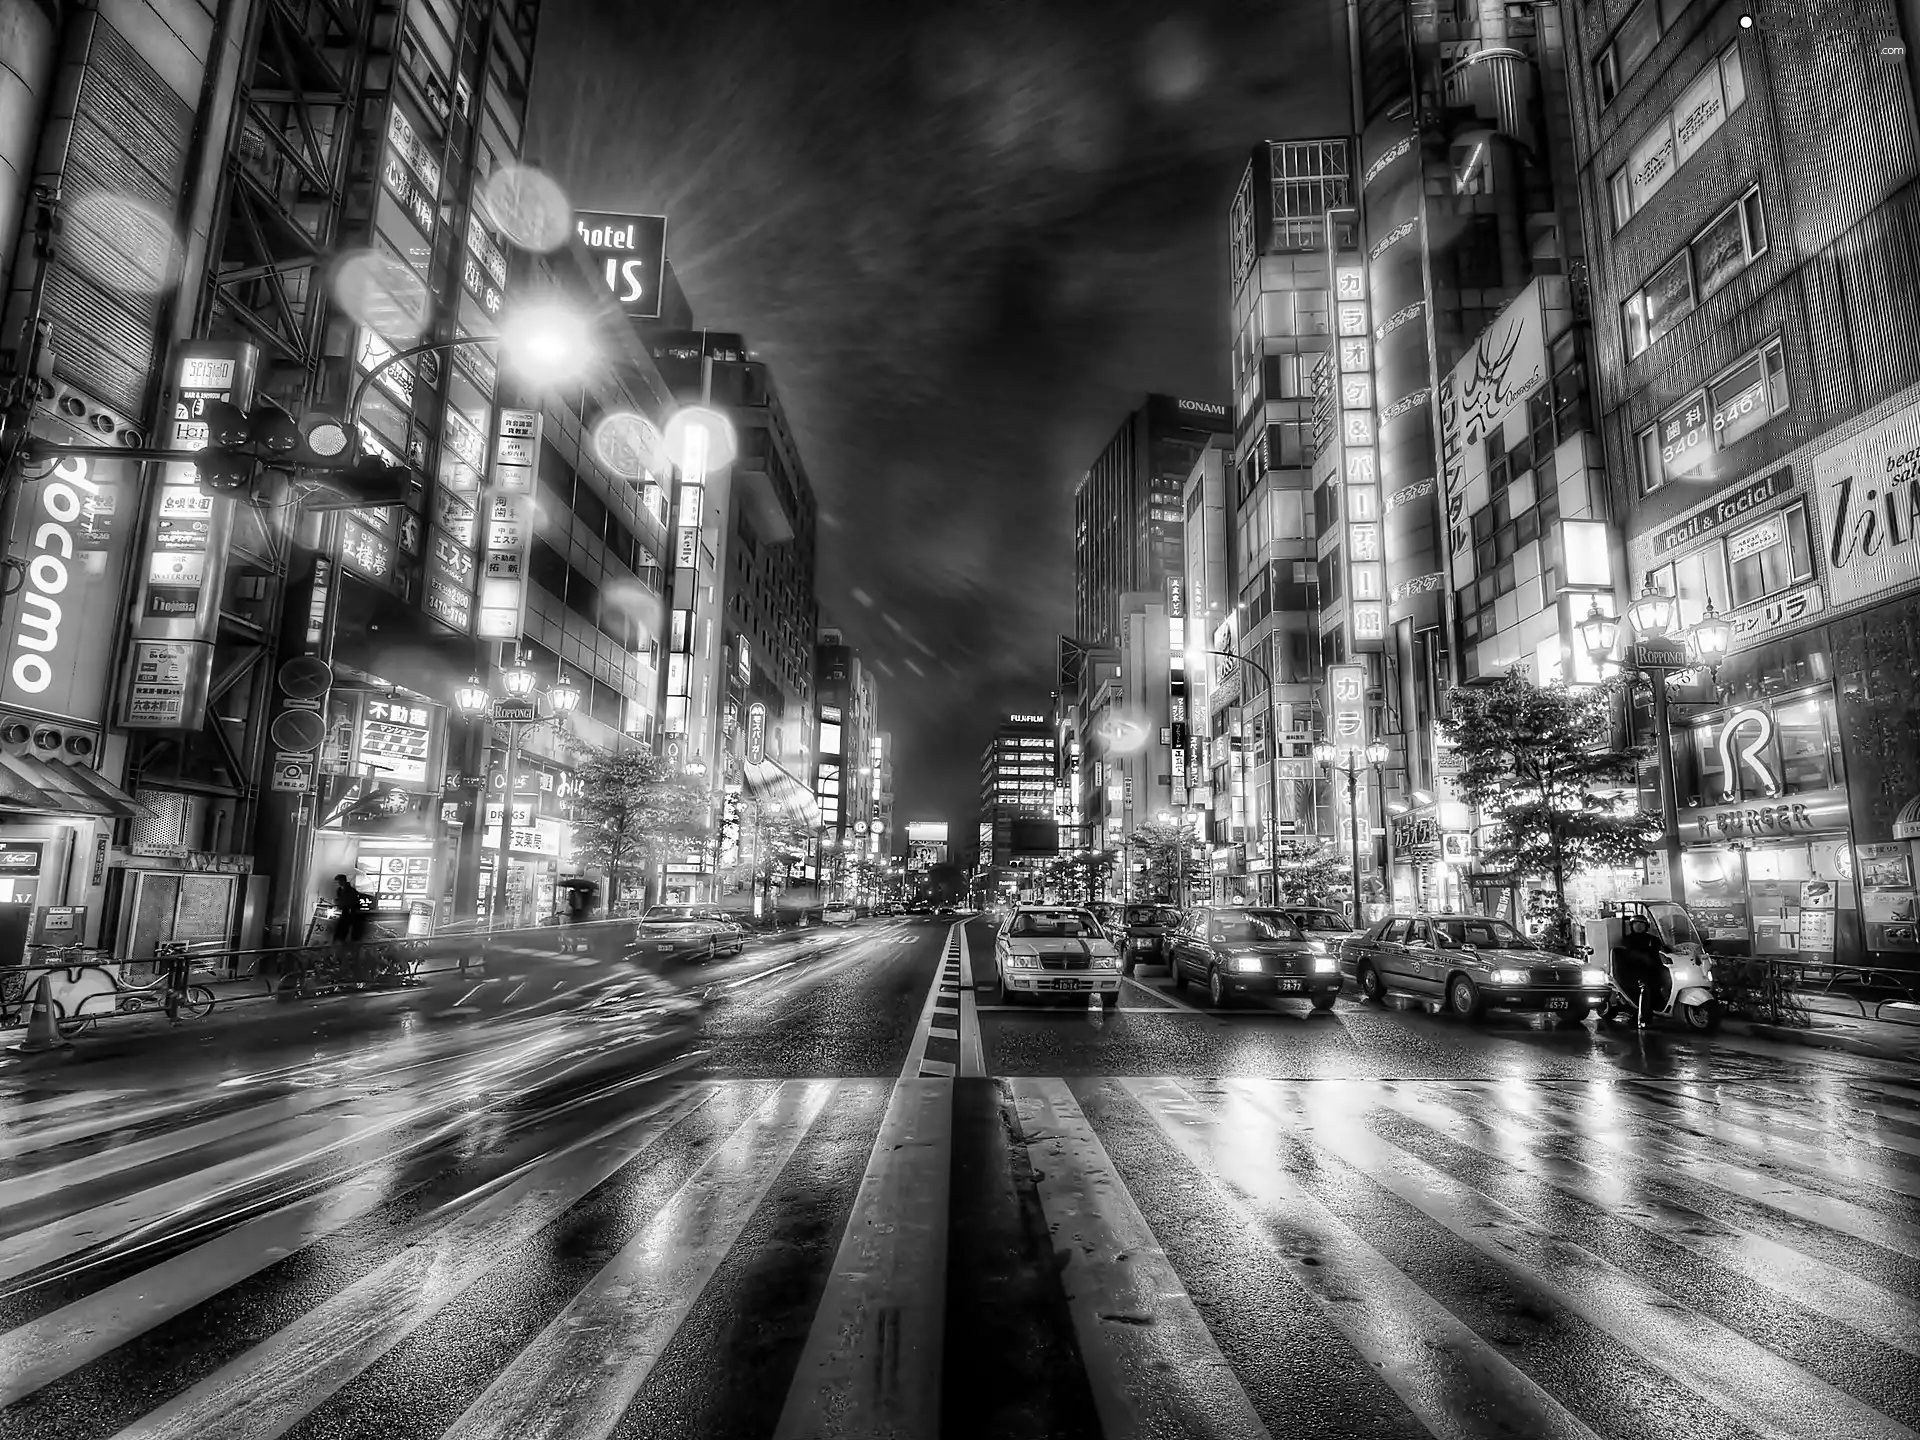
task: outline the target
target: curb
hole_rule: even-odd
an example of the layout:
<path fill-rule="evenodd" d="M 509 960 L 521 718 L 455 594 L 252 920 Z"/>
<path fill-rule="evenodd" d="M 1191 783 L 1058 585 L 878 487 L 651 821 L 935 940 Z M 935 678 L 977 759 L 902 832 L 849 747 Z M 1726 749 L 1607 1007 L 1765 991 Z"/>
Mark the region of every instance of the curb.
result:
<path fill-rule="evenodd" d="M 1911 1039 L 1850 1034 L 1830 1027 L 1816 1026 L 1805 1029 L 1730 1017 L 1722 1021 L 1721 1032 L 1813 1048 L 1834 1050 L 1870 1058 L 1920 1064 L 1920 1027 L 1916 1027 Z"/>

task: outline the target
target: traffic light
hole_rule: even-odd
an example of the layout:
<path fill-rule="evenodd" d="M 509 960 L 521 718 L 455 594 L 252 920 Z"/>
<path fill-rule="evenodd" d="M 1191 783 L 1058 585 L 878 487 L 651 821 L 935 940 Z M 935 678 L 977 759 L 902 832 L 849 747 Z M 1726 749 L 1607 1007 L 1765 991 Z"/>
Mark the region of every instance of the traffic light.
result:
<path fill-rule="evenodd" d="M 199 489 L 211 498 L 251 498 L 260 462 L 275 463 L 299 443 L 299 434 L 291 415 L 271 399 L 261 399 L 247 412 L 226 401 L 205 400 L 197 417 L 206 425 L 208 445 L 192 455 Z"/>

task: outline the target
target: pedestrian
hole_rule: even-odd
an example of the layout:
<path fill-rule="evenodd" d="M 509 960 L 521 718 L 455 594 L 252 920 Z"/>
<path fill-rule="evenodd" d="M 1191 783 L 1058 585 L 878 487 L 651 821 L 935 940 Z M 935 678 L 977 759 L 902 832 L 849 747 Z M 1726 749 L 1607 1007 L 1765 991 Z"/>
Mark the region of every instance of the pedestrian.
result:
<path fill-rule="evenodd" d="M 368 897 L 356 887 L 349 876 L 343 873 L 335 876 L 334 902 L 336 909 L 333 939 L 337 945 L 344 946 L 357 943 L 363 938 L 371 903 Z"/>
<path fill-rule="evenodd" d="M 1627 921 L 1627 931 L 1616 950 L 1616 968 L 1622 988 L 1634 1002 L 1637 1015 L 1643 1027 L 1645 1013 L 1658 1011 L 1665 1003 L 1667 948 L 1644 915 L 1634 915 Z"/>

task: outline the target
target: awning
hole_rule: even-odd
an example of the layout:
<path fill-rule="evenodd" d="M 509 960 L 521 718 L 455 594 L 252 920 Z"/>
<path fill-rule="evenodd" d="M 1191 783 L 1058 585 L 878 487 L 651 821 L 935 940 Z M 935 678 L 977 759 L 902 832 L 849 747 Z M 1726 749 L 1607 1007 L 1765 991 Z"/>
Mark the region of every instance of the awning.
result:
<path fill-rule="evenodd" d="M 90 769 L 59 760 L 45 760 L 25 754 L 0 756 L 0 768 L 10 773 L 0 777 L 0 784 L 17 781 L 3 797 L 14 808 L 42 813 L 80 814 L 103 818 L 129 818 L 138 812 L 133 797 Z M 15 799 L 12 792 L 22 786 L 38 799 L 25 802 Z"/>
<path fill-rule="evenodd" d="M 0 810 L 45 813 L 58 811 L 61 807 L 59 801 L 35 785 L 24 768 L 15 763 L 16 758 L 0 753 Z"/>
<path fill-rule="evenodd" d="M 742 768 L 743 789 L 754 799 L 786 809 L 794 818 L 810 828 L 817 828 L 820 822 L 820 807 L 812 790 L 774 761 L 746 762 Z"/>

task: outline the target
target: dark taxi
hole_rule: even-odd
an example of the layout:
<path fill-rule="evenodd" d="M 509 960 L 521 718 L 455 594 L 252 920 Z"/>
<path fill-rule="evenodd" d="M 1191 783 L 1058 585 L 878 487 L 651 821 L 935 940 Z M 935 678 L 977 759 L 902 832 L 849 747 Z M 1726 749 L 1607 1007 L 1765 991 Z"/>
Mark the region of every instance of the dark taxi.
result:
<path fill-rule="evenodd" d="M 1309 999 L 1316 1010 L 1330 1010 L 1343 984 L 1334 957 L 1320 952 L 1282 909 L 1223 907 L 1195 909 L 1170 936 L 1172 979 L 1177 989 L 1192 981 L 1206 987 L 1213 1005 L 1226 1006 L 1240 995 L 1253 993 Z"/>
<path fill-rule="evenodd" d="M 1170 937 L 1182 923 L 1181 912 L 1169 904 L 1134 903 L 1126 905 L 1123 918 L 1124 934 L 1121 950 L 1123 973 L 1130 973 L 1137 962 L 1166 963 L 1171 952 Z"/>
<path fill-rule="evenodd" d="M 1580 1017 L 1603 1004 L 1607 996 L 1606 971 L 1544 949 L 1503 920 L 1483 916 L 1402 914 L 1385 917 L 1342 944 L 1339 955 L 1341 969 L 1352 976 L 1363 998 L 1382 1003 L 1390 991 L 1441 1003 L 1462 1018 L 1476 1019 L 1490 1008 Z"/>

